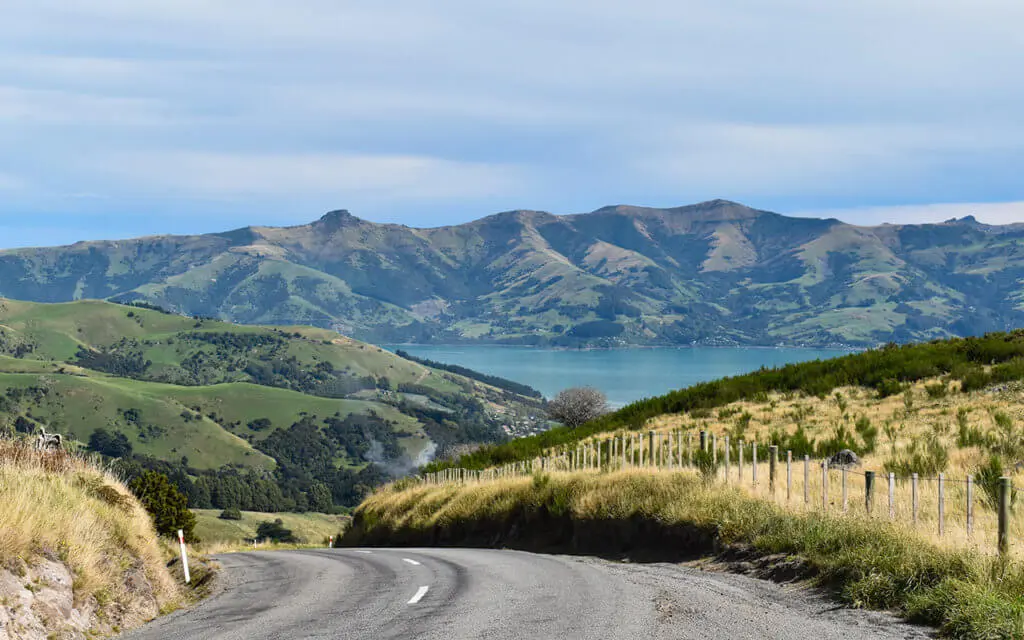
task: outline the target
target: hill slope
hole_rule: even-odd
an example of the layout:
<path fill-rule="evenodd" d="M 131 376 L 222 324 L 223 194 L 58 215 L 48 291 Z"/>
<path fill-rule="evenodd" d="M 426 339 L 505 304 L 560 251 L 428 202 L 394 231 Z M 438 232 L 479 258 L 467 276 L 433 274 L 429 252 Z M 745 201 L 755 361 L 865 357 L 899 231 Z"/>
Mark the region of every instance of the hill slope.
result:
<path fill-rule="evenodd" d="M 174 477 L 198 507 L 236 507 L 265 511 L 304 507 L 317 483 L 326 485 L 332 500 L 318 507 L 356 502 L 359 493 L 385 477 L 427 462 L 437 450 L 469 442 L 496 442 L 507 436 L 502 426 L 516 423 L 518 416 L 538 413 L 539 400 L 426 366 L 326 330 L 305 327 L 271 328 L 193 319 L 151 309 L 94 301 L 50 305 L 0 299 L 0 430 L 31 432 L 40 426 L 64 434 L 97 452 L 163 470 Z M 242 485 L 260 480 L 268 496 L 227 494 L 226 483 L 241 491 L 229 478 L 245 478 Z M 197 490 L 195 479 L 207 482 Z"/>
<path fill-rule="evenodd" d="M 720 200 L 676 208 L 607 207 L 588 214 L 560 216 L 534 211 L 510 211 L 458 226 L 422 229 L 363 221 L 344 211 L 331 212 L 312 224 L 286 228 L 251 227 L 218 234 L 80 243 L 68 247 L 0 251 L 0 295 L 47 302 L 102 298 L 145 300 L 192 315 L 214 316 L 242 323 L 311 324 L 377 342 L 481 341 L 562 345 L 674 344 L 873 344 L 1001 330 L 1024 323 L 1024 260 L 1019 251 L 1024 225 L 988 226 L 969 217 L 940 224 L 857 227 L 839 221 L 788 217 Z"/>

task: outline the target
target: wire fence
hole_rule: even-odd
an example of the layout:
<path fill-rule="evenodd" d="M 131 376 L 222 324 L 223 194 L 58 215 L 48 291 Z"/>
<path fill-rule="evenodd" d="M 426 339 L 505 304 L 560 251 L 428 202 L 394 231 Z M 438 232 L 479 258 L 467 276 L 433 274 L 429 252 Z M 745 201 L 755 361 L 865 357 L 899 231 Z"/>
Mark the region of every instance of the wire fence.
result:
<path fill-rule="evenodd" d="M 972 476 L 901 474 L 868 469 L 841 453 L 826 459 L 814 459 L 759 442 L 730 442 L 729 436 L 720 438 L 709 432 L 678 431 L 621 434 L 547 452 L 543 457 L 482 470 L 452 468 L 424 475 L 422 480 L 430 484 L 480 482 L 526 475 L 541 471 L 580 471 L 603 472 L 631 469 L 657 472 L 695 469 L 709 481 L 732 486 L 792 510 L 825 512 L 886 520 L 911 527 L 944 545 L 969 546 L 985 552 L 1009 553 L 1009 541 L 1024 538 L 1024 522 L 1013 515 L 1012 506 L 1021 490 L 1012 486 L 1011 478 L 976 478 Z"/>

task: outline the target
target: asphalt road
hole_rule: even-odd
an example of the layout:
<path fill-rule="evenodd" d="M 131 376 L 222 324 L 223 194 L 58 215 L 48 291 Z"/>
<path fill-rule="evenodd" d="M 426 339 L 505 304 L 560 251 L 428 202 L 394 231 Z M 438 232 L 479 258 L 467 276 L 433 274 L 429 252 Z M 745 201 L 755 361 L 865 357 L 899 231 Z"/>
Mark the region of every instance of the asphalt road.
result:
<path fill-rule="evenodd" d="M 542 638 L 603 640 L 633 638 L 713 639 L 768 638 L 803 640 L 838 638 L 918 639 L 930 637 L 923 629 L 906 625 L 885 614 L 843 609 L 801 587 L 780 585 L 738 575 L 702 571 L 674 564 L 626 564 L 590 558 L 542 555 L 511 551 L 467 549 L 328 549 L 304 551 L 226 554 L 217 558 L 224 569 L 224 589 L 194 609 L 169 615 L 121 637 L 133 640 L 391 639 L 511 639 Z"/>

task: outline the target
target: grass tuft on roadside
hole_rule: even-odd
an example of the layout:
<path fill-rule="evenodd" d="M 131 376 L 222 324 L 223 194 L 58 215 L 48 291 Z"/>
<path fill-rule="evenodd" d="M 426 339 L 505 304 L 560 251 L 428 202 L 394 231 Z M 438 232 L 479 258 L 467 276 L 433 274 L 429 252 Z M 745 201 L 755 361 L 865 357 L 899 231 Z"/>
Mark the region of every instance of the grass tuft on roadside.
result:
<path fill-rule="evenodd" d="M 894 610 L 912 620 L 934 625 L 951 638 L 1018 638 L 1024 636 L 1024 566 L 973 550 L 938 547 L 908 528 L 875 517 L 788 512 L 771 503 L 727 487 L 705 484 L 694 472 L 654 472 L 647 470 L 606 473 L 554 473 L 465 485 L 387 487 L 372 495 L 358 508 L 346 544 L 418 544 L 496 546 L 541 550 L 551 549 L 661 559 L 708 556 L 730 545 L 748 545 L 761 554 L 788 554 L 803 557 L 817 573 L 817 580 L 851 606 Z"/>

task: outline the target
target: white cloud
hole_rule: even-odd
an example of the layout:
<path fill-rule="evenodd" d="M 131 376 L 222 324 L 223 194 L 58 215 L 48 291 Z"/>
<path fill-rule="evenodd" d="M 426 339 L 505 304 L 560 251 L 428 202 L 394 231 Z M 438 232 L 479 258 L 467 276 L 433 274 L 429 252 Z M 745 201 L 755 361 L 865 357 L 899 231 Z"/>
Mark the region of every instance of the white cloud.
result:
<path fill-rule="evenodd" d="M 581 210 L 609 201 L 685 202 L 694 197 L 728 197 L 779 210 L 881 202 L 1017 200 L 1024 197 L 1015 168 L 1024 163 L 1024 85 L 1011 80 L 1024 64 L 1024 42 L 1018 37 L 1024 6 L 1019 0 L 823 3 L 818 0 L 736 1 L 666 0 L 485 3 L 464 0 L 340 3 L 333 0 L 90 0 L 5 0 L 0 30 L 0 166 L 13 168 L 33 186 L 19 204 L 42 210 L 56 202 L 75 211 L 66 194 L 98 193 L 112 215 L 131 216 L 146 197 L 195 209 L 194 197 L 229 199 L 247 213 L 308 205 L 299 192 L 315 192 L 325 201 L 400 201 L 425 224 L 454 221 L 438 199 L 461 202 L 460 218 L 479 216 L 514 198 L 516 206 Z M 214 214 L 223 201 L 202 203 Z"/>
<path fill-rule="evenodd" d="M 326 153 L 322 154 L 241 154 L 194 152 L 147 152 L 110 155 L 101 162 L 103 170 L 142 185 L 191 197 L 226 198 L 326 194 L 342 198 L 371 195 L 387 200 L 455 198 L 493 195 L 522 187 L 523 173 L 518 167 L 454 161 L 421 156 Z"/>

